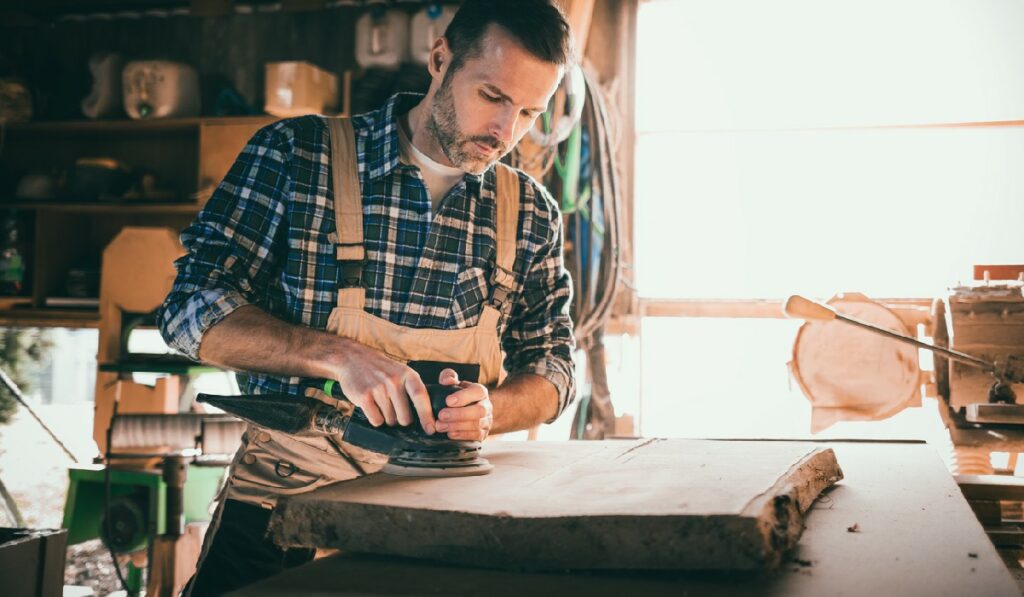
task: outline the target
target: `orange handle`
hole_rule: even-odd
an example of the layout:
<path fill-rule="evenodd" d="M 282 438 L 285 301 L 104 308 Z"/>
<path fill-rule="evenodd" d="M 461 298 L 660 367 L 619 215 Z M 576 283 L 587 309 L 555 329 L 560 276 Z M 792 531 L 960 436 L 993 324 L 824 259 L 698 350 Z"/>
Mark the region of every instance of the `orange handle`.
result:
<path fill-rule="evenodd" d="M 811 300 L 799 295 L 790 295 L 784 304 L 783 311 L 786 316 L 792 318 L 799 318 L 807 320 L 814 320 L 827 321 L 835 319 L 837 314 L 832 308 L 824 304 Z"/>

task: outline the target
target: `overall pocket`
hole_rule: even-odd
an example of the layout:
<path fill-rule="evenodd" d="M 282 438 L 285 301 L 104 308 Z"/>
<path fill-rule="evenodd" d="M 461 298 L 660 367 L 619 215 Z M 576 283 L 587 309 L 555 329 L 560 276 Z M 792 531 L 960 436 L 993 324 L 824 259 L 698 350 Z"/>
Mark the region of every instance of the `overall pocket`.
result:
<path fill-rule="evenodd" d="M 263 489 L 275 494 L 284 495 L 300 494 L 314 489 L 331 481 L 318 470 L 322 466 L 323 456 L 316 448 L 292 438 L 279 438 L 266 431 L 258 430 L 253 433 L 246 445 L 242 456 L 235 465 L 230 480 L 240 487 Z"/>
<path fill-rule="evenodd" d="M 456 329 L 470 327 L 477 323 L 484 302 L 489 295 L 488 271 L 481 267 L 470 267 L 458 273 L 455 283 L 451 309 L 446 325 L 447 329 Z"/>

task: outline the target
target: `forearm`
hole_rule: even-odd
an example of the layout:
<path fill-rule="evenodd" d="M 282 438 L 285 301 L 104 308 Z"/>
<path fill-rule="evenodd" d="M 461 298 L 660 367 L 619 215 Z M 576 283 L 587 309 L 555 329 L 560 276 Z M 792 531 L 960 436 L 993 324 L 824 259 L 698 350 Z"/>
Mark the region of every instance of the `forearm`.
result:
<path fill-rule="evenodd" d="M 292 325 L 270 315 L 252 304 L 236 309 L 203 333 L 198 355 L 203 362 L 232 370 L 257 372 L 288 376 L 331 378 L 338 364 L 330 362 L 345 354 L 345 344 L 352 341 L 303 326 Z"/>
<path fill-rule="evenodd" d="M 493 405 L 493 425 L 491 431 L 495 433 L 505 433 L 530 428 L 552 419 L 557 413 L 559 398 L 557 388 L 545 378 L 535 374 L 520 374 L 509 378 L 500 386 L 490 391 L 490 399 Z"/>
<path fill-rule="evenodd" d="M 199 349 L 200 360 L 230 369 L 253 371 L 285 376 L 313 377 L 338 381 L 345 398 L 360 408 L 373 425 L 410 425 L 418 417 L 422 426 L 432 433 L 434 422 L 429 394 L 418 374 L 406 365 L 353 340 L 306 327 L 286 323 L 269 315 L 252 304 L 237 309 L 205 331 Z"/>

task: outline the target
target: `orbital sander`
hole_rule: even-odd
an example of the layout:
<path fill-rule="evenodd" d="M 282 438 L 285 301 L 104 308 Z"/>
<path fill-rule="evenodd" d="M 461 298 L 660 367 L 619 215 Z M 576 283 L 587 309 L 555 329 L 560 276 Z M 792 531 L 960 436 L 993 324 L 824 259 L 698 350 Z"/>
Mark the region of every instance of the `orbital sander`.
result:
<path fill-rule="evenodd" d="M 408 426 L 373 426 L 362 411 L 345 397 L 337 383 L 327 380 L 313 395 L 265 394 L 230 396 L 198 394 L 196 401 L 214 406 L 243 420 L 265 428 L 299 436 L 333 436 L 362 449 L 388 456 L 388 461 L 380 472 L 394 475 L 424 477 L 447 477 L 481 475 L 489 473 L 494 467 L 480 455 L 482 443 L 478 441 L 458 441 L 439 435 L 428 435 L 418 421 Z M 453 368 L 461 380 L 473 381 L 478 378 L 479 366 L 472 365 L 420 361 L 407 363 L 424 379 L 436 379 L 444 368 Z M 435 421 L 446 404 L 446 398 L 461 387 L 427 383 L 427 388 Z M 321 394 L 349 404 L 342 408 L 315 397 Z"/>

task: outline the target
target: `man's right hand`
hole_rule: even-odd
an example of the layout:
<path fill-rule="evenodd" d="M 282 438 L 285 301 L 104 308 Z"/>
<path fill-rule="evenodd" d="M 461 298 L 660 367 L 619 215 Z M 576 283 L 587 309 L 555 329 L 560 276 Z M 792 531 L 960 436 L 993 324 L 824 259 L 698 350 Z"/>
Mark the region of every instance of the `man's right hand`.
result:
<path fill-rule="evenodd" d="M 246 305 L 235 310 L 205 332 L 199 351 L 200 360 L 220 367 L 240 371 L 258 371 L 271 374 L 336 380 L 347 398 L 361 409 L 373 425 L 412 424 L 414 408 L 423 428 L 429 433 L 435 433 L 435 424 L 428 392 L 418 374 L 406 365 L 389 358 L 380 352 L 357 342 L 318 330 L 287 323 L 269 315 L 254 305 Z"/>
<path fill-rule="evenodd" d="M 337 373 L 334 378 L 339 383 L 346 398 L 361 409 L 371 424 L 377 427 L 385 423 L 390 426 L 412 424 L 414 417 L 413 408 L 423 428 L 429 435 L 434 433 L 435 425 L 430 398 L 425 386 L 418 373 L 403 363 L 394 360 L 374 349 L 350 340 L 346 345 L 341 364 L 337 366 Z"/>

